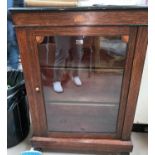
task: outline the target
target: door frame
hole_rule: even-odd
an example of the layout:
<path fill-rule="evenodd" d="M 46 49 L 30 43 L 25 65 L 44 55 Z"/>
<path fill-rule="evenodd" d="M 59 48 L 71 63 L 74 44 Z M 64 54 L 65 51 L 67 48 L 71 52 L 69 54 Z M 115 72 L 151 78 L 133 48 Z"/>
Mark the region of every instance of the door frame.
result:
<path fill-rule="evenodd" d="M 88 26 L 83 26 L 65 27 L 59 26 L 61 27 L 27 27 L 25 30 L 20 27 L 16 28 L 21 53 L 21 57 L 23 65 L 24 70 L 24 74 L 26 81 L 26 87 L 28 91 L 28 96 L 30 109 L 32 117 L 32 121 L 34 132 L 34 136 L 45 136 L 57 138 L 68 137 L 73 137 L 77 138 L 81 137 L 90 138 L 104 138 L 113 139 L 111 138 L 120 139 L 122 134 L 126 106 L 127 102 L 127 98 L 129 89 L 131 75 L 132 67 L 132 63 L 134 55 L 136 42 L 137 31 L 137 27 L 121 26 L 98 26 L 94 27 Z M 97 133 L 84 134 L 80 133 L 68 133 L 52 132 L 48 132 L 48 130 L 46 114 L 42 84 L 40 64 L 39 63 L 38 48 L 36 40 L 36 36 L 42 36 L 66 35 L 85 35 L 90 36 L 113 35 L 129 35 L 129 40 L 125 67 L 122 84 L 122 88 L 118 116 L 117 130 L 115 134 Z M 39 91 L 35 90 L 39 87 Z M 22 39 L 22 44 L 21 42 Z"/>

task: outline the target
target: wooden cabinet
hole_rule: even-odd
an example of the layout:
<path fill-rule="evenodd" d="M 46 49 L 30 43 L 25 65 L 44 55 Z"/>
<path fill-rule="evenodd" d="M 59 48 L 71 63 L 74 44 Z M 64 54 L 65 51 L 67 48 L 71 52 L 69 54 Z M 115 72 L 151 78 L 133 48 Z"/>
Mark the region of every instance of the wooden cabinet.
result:
<path fill-rule="evenodd" d="M 126 153 L 132 151 L 132 144 L 130 138 L 132 126 L 141 79 L 147 44 L 147 8 L 107 8 L 94 8 L 82 8 L 54 9 L 24 8 L 11 10 L 17 36 L 23 66 L 32 122 L 33 129 L 32 146 L 36 148 L 42 148 L 69 152 L 71 151 L 78 152 L 101 153 L 105 152 Z M 63 88 L 63 93 L 56 93 L 53 89 L 53 81 L 60 81 Z M 75 75 L 80 77 L 82 85 L 76 86 L 72 79 Z M 35 40 L 39 36 L 43 37 L 44 41 L 40 44 Z M 62 74 L 57 76 L 57 72 Z"/>

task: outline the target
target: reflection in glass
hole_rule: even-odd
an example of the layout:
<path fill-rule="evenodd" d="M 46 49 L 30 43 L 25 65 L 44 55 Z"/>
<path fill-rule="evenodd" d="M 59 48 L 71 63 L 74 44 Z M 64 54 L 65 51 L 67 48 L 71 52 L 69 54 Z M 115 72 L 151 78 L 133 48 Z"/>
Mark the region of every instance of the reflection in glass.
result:
<path fill-rule="evenodd" d="M 36 39 L 38 46 L 40 64 L 42 76 L 42 80 L 44 95 L 47 116 L 48 128 L 49 131 L 58 132 L 74 132 L 109 133 L 116 133 L 117 119 L 119 108 L 123 75 L 125 64 L 127 48 L 129 37 L 125 35 L 126 36 L 104 36 L 100 37 L 82 36 L 37 36 Z"/>

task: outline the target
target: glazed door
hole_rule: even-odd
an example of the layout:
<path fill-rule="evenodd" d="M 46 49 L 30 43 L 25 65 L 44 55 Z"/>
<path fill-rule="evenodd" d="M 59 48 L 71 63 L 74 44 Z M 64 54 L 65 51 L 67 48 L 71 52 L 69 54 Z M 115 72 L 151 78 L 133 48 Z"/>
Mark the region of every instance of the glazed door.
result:
<path fill-rule="evenodd" d="M 137 30 L 136 28 L 122 27 L 116 27 L 67 27 L 46 29 L 42 30 L 36 29 L 31 34 L 35 40 L 34 46 L 37 50 L 40 74 L 42 96 L 44 101 L 44 111 L 47 123 L 46 130 L 49 135 L 57 137 L 61 135 L 68 137 L 73 136 L 78 137 L 82 136 L 87 137 L 107 137 L 117 138 L 121 137 L 121 133 L 123 124 L 130 76 L 132 61 Z"/>

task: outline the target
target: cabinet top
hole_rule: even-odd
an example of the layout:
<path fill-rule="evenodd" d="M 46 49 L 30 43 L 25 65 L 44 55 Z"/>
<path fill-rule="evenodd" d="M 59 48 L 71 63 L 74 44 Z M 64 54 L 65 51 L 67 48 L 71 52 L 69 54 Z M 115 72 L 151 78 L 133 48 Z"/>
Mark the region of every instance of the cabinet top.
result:
<path fill-rule="evenodd" d="M 82 11 L 96 11 L 113 10 L 146 10 L 149 8 L 146 6 L 135 6 L 137 5 L 129 6 L 122 6 L 106 5 L 95 5 L 97 6 L 83 7 L 58 7 L 60 8 L 56 7 L 16 7 L 10 8 L 8 9 L 12 12 L 33 12 L 31 11 L 38 12 L 42 12 L 46 11 L 51 12 L 57 12 L 72 11 L 72 12 L 75 11 L 75 12 Z"/>
<path fill-rule="evenodd" d="M 147 7 L 145 6 L 94 6 L 92 7 L 86 7 L 54 8 L 42 8 L 24 7 L 12 8 L 10 9 L 13 19 L 15 27 L 16 26 L 40 27 L 51 26 L 104 26 L 113 25 L 117 26 L 142 25 L 147 25 L 148 21 L 148 14 Z"/>

